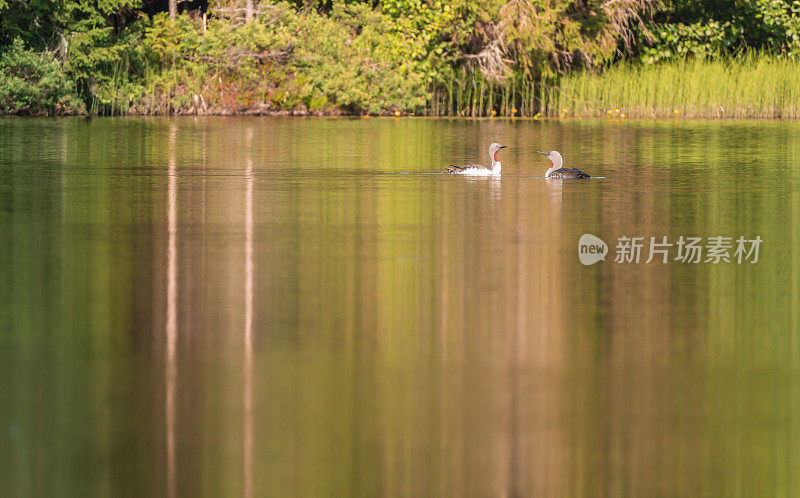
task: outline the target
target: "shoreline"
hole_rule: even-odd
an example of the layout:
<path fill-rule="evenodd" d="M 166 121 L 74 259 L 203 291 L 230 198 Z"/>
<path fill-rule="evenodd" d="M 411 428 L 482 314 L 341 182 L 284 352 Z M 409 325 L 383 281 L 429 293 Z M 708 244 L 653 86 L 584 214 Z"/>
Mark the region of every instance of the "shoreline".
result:
<path fill-rule="evenodd" d="M 614 124 L 656 122 L 662 123 L 697 122 L 800 122 L 800 118 L 788 117 L 701 117 L 697 116 L 683 117 L 643 117 L 639 116 L 620 118 L 614 118 L 599 116 L 572 116 L 566 117 L 540 116 L 536 117 L 522 116 L 430 116 L 406 114 L 400 115 L 382 114 L 376 115 L 341 112 L 322 113 L 310 112 L 301 114 L 288 111 L 270 112 L 208 113 L 199 113 L 152 114 L 136 113 L 108 115 L 74 114 L 52 115 L 43 114 L 35 115 L 9 114 L 0 114 L 0 120 L 31 119 L 114 119 L 131 118 L 154 119 L 189 118 L 245 118 L 249 117 L 332 120 L 337 119 L 372 119 L 385 120 L 392 119 L 398 121 L 402 119 L 421 120 L 484 121 L 581 122 L 597 122 L 602 121 Z"/>

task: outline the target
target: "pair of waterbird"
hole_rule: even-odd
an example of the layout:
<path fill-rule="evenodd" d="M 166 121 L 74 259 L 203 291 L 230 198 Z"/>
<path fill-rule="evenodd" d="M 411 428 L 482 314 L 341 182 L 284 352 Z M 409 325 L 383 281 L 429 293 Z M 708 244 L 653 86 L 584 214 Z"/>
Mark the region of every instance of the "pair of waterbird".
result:
<path fill-rule="evenodd" d="M 450 166 L 446 168 L 447 173 L 460 174 L 472 176 L 485 176 L 500 175 L 502 166 L 499 157 L 500 150 L 507 147 L 498 143 L 492 143 L 489 148 L 489 153 L 491 161 L 491 166 L 487 166 L 478 164 L 472 164 L 461 166 Z M 558 151 L 552 150 L 547 152 L 536 151 L 551 161 L 550 167 L 545 174 L 545 178 L 556 179 L 587 179 L 591 176 L 578 169 L 563 167 L 563 159 Z"/>

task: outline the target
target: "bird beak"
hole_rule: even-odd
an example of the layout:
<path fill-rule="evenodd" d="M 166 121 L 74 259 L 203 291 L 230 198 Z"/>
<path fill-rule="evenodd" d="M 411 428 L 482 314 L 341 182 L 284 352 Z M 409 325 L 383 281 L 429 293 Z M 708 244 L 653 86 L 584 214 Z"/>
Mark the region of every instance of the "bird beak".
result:
<path fill-rule="evenodd" d="M 536 152 L 538 153 L 546 157 L 547 157 L 547 154 L 545 152 L 537 151 Z"/>
<path fill-rule="evenodd" d="M 499 148 L 501 149 L 509 147 L 507 146 L 500 146 Z"/>

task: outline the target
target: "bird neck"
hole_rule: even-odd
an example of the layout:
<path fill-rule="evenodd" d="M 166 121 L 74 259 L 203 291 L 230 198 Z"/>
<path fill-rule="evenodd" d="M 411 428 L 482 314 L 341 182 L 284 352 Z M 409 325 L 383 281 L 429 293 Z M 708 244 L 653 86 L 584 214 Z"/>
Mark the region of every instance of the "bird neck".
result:
<path fill-rule="evenodd" d="M 492 154 L 490 154 L 491 164 L 491 168 L 494 174 L 499 174 L 499 173 L 501 169 L 501 163 L 499 159 L 499 151 L 496 151 Z"/>
<path fill-rule="evenodd" d="M 545 178 L 549 177 L 553 171 L 557 170 L 561 168 L 563 163 L 563 159 L 559 158 L 556 158 L 555 160 L 551 162 L 551 166 L 550 167 L 547 171 L 545 175 Z"/>

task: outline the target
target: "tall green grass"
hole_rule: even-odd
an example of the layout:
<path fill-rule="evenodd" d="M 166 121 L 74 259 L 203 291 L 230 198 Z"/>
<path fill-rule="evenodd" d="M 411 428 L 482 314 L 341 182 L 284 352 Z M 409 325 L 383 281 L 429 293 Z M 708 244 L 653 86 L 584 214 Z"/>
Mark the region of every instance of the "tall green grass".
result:
<path fill-rule="evenodd" d="M 709 60 L 697 59 L 650 65 L 627 62 L 616 64 L 601 74 L 582 72 L 562 77 L 556 86 L 546 90 L 548 97 L 543 100 L 542 114 L 549 116 L 599 117 L 620 114 L 636 118 L 660 118 L 678 116 L 692 118 L 759 118 L 800 119 L 800 62 L 785 58 L 778 58 L 764 54 L 750 54 L 737 57 Z"/>
<path fill-rule="evenodd" d="M 542 109 L 555 104 L 548 100 L 554 96 L 543 90 L 552 87 L 552 82 L 545 80 L 532 80 L 515 73 L 500 81 L 487 80 L 480 72 L 461 67 L 452 69 L 432 92 L 430 104 L 425 111 L 426 115 L 437 116 L 483 117 L 494 116 L 529 117 L 539 115 Z"/>
<path fill-rule="evenodd" d="M 800 119 L 800 61 L 763 54 L 749 54 L 712 60 L 696 59 L 647 65 L 636 62 L 620 62 L 600 73 L 580 72 L 565 75 L 556 80 L 533 81 L 515 73 L 501 82 L 486 80 L 481 74 L 464 68 L 454 69 L 434 92 L 426 114 L 436 116 L 482 117 L 486 116 L 605 117 L 658 118 L 678 117 L 697 118 L 733 118 Z"/>

